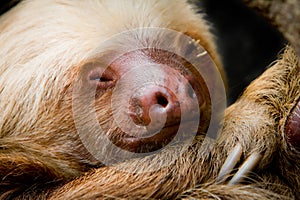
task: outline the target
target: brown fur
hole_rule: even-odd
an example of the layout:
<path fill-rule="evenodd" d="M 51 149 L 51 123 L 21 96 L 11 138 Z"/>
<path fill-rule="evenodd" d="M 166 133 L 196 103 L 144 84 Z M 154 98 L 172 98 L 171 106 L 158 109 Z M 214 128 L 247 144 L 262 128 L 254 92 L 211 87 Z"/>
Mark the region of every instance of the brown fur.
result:
<path fill-rule="evenodd" d="M 3 47 L 0 52 L 1 57 L 6 59 L 0 60 L 0 106 L 1 110 L 0 121 L 0 198 L 10 198 L 29 193 L 31 197 L 45 190 L 59 185 L 81 175 L 90 169 L 102 166 L 85 148 L 79 138 L 74 122 L 72 107 L 72 96 L 76 78 L 85 64 L 90 61 L 90 57 L 100 43 L 108 39 L 113 35 L 127 30 L 144 27 L 157 27 L 171 29 L 192 36 L 209 50 L 218 64 L 218 59 L 211 36 L 205 23 L 192 7 L 183 0 L 177 0 L 172 2 L 151 0 L 140 2 L 134 0 L 127 2 L 104 0 L 100 1 L 94 0 L 81 1 L 63 0 L 56 1 L 48 0 L 27 0 L 19 4 L 0 18 L 0 46 Z M 109 108 L 112 92 L 108 90 L 97 100 L 96 109 L 99 122 L 103 125 L 109 126 L 112 116 Z M 89 113 L 80 113 L 87 122 L 90 118 Z M 138 45 L 135 38 L 128 38 L 134 41 L 128 45 Z M 185 16 L 182 20 L 178 20 L 178 15 Z M 98 134 L 94 129 L 94 136 Z"/>
<path fill-rule="evenodd" d="M 199 137 L 197 142 L 186 151 L 171 165 L 156 172 L 139 174 L 139 172 L 158 164 L 156 159 L 162 159 L 166 162 L 172 162 L 172 157 L 180 152 L 180 149 L 172 149 L 157 156 L 138 160 L 129 161 L 114 167 L 106 167 L 98 169 L 88 175 L 69 183 L 50 196 L 54 199 L 88 199 L 99 198 L 107 199 L 114 198 L 147 199 L 151 198 L 216 199 L 297 199 L 299 195 L 300 177 L 299 152 L 288 145 L 284 137 L 284 126 L 288 115 L 299 97 L 299 64 L 293 50 L 288 48 L 281 60 L 277 61 L 274 65 L 248 87 L 241 99 L 227 110 L 223 130 L 215 145 L 214 141 L 206 140 L 202 143 Z M 241 184 L 231 186 L 226 183 L 216 182 L 215 178 L 228 153 L 237 143 L 241 143 L 243 147 L 243 159 L 255 152 L 263 153 L 263 157 L 255 171 Z"/>
<path fill-rule="evenodd" d="M 95 40 L 103 40 L 106 35 L 98 36 L 100 30 L 84 28 L 76 24 L 83 24 L 82 18 L 94 21 L 97 12 L 89 11 L 85 13 L 79 11 L 84 8 L 96 8 L 95 1 L 89 0 L 91 7 L 83 3 L 78 10 L 73 8 L 71 1 L 61 1 L 57 4 L 53 4 L 49 1 L 37 1 L 23 3 L 0 19 L 0 44 L 3 48 L 0 52 L 1 57 L 5 58 L 0 61 L 0 92 L 1 96 L 0 135 L 0 198 L 39 199 L 108 199 L 117 198 L 140 199 L 172 198 L 193 199 L 299 199 L 300 177 L 300 163 L 299 152 L 287 144 L 284 134 L 284 126 L 289 113 L 299 98 L 299 61 L 292 48 L 288 47 L 281 58 L 259 78 L 250 85 L 238 102 L 227 109 L 223 128 L 217 141 L 212 140 L 201 135 L 190 145 L 172 146 L 155 155 L 134 159 L 111 166 L 99 166 L 82 145 L 78 138 L 72 116 L 70 91 L 74 80 L 87 55 L 95 48 Z M 184 2 L 179 0 L 172 4 L 157 3 L 157 12 L 176 13 L 176 17 L 168 15 L 169 24 L 154 24 L 163 27 L 171 27 L 179 31 L 187 33 L 202 40 L 202 44 L 211 52 L 215 60 L 218 61 L 208 28 L 203 22 Z M 236 143 L 242 144 L 244 160 L 255 151 L 264 155 L 256 170 L 240 184 L 234 185 L 216 181 L 219 171 L 227 156 Z M 99 121 L 106 121 L 106 104 L 99 104 Z M 57 16 L 63 13 L 65 18 L 52 19 L 53 11 L 58 11 Z M 179 13 L 176 3 L 185 16 L 184 21 L 178 20 Z M 102 103 L 110 94 L 103 95 Z M 59 27 L 50 31 L 49 27 Z M 163 10 L 170 5 L 170 10 Z M 34 15 L 43 16 L 35 19 Z M 134 21 L 134 17 L 126 20 Z M 141 26 L 133 23 L 133 27 Z M 155 22 L 145 20 L 150 24 Z M 31 16 L 32 8 L 35 12 Z"/>

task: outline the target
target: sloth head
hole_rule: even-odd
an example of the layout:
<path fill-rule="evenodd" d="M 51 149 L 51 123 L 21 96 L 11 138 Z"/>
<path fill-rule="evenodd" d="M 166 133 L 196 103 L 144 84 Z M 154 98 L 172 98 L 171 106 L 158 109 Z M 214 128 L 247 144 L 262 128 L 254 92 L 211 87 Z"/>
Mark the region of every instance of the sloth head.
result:
<path fill-rule="evenodd" d="M 73 152 L 89 161 L 96 159 L 103 161 L 107 158 L 124 159 L 140 154 L 144 155 L 150 152 L 154 152 L 170 144 L 191 139 L 197 134 L 205 134 L 212 120 L 212 103 L 219 92 L 216 88 L 223 83 L 215 64 L 220 64 L 207 26 L 193 8 L 184 1 L 164 2 L 158 1 L 122 2 L 117 1 L 58 1 L 24 1 L 7 13 L 1 19 L 1 46 L 5 47 L 0 53 L 5 59 L 0 61 L 1 84 L 0 83 L 2 115 L 0 123 L 2 137 L 16 136 L 23 139 L 28 138 L 47 144 L 47 148 L 66 149 L 61 152 Z M 179 16 L 185 16 L 183 20 Z"/>

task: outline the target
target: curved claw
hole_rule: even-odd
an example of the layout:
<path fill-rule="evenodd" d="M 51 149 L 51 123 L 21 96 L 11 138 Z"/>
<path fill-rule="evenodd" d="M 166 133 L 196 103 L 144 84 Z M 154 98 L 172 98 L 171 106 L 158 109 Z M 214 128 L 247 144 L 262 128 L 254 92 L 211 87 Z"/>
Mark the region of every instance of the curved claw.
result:
<path fill-rule="evenodd" d="M 228 185 L 232 185 L 240 183 L 249 173 L 250 172 L 258 165 L 259 161 L 262 157 L 262 154 L 258 153 L 259 152 L 255 152 L 251 154 L 242 165 L 234 176 L 229 182 Z"/>
<path fill-rule="evenodd" d="M 225 178 L 230 174 L 237 163 L 240 159 L 242 154 L 242 146 L 241 144 L 237 144 L 232 151 L 231 151 L 223 165 L 217 178 L 217 181 L 220 182 L 224 181 L 224 177 Z"/>

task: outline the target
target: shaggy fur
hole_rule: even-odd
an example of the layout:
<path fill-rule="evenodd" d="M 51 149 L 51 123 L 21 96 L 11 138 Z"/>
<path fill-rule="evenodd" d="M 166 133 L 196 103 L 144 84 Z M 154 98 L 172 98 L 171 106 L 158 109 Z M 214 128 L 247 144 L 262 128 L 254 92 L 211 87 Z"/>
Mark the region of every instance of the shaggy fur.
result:
<path fill-rule="evenodd" d="M 198 40 L 211 54 L 215 61 L 219 63 L 211 35 L 203 19 L 183 0 L 162 1 L 150 0 L 137 1 L 99 0 L 74 1 L 70 0 L 26 0 L 0 18 L 0 44 L 1 48 L 0 73 L 0 199 L 108 199 L 117 198 L 140 199 L 172 198 L 185 199 L 299 199 L 300 177 L 299 152 L 288 144 L 285 137 L 285 123 L 292 109 L 299 99 L 299 61 L 292 48 L 288 47 L 281 58 L 259 78 L 250 85 L 238 102 L 226 110 L 224 125 L 216 142 L 199 134 L 192 145 L 172 146 L 155 155 L 131 160 L 111 166 L 103 166 L 94 160 L 81 143 L 76 132 L 72 112 L 71 93 L 75 78 L 88 57 L 101 41 L 105 40 L 111 35 L 124 30 L 140 27 L 155 27 L 170 28 L 189 35 Z M 216 178 L 227 156 L 237 143 L 242 144 L 243 154 L 239 166 L 245 159 L 254 153 L 261 154 L 262 158 L 255 170 L 239 184 L 231 185 L 227 183 L 227 179 L 217 180 Z M 106 100 L 112 94 L 106 93 L 100 100 L 97 108 L 99 121 L 104 123 L 108 121 Z M 236 172 L 232 171 L 228 178 Z"/>
<path fill-rule="evenodd" d="M 94 0 L 81 1 L 65 0 L 54 1 L 50 0 L 28 0 L 20 3 L 14 8 L 0 18 L 0 56 L 5 59 L 0 59 L 0 106 L 1 110 L 0 119 L 0 186 L 0 198 L 12 198 L 26 192 L 30 196 L 43 190 L 66 182 L 101 164 L 94 159 L 84 147 L 80 140 L 76 130 L 72 113 L 72 91 L 75 80 L 81 69 L 101 42 L 120 32 L 137 28 L 148 27 L 168 28 L 189 35 L 202 44 L 210 52 L 216 63 L 219 63 L 212 38 L 205 23 L 192 7 L 183 0 L 167 1 L 148 0 L 144 1 Z M 99 121 L 103 124 L 107 124 L 111 121 L 109 111 L 111 92 L 109 90 L 97 100 L 96 108 Z M 138 45 L 134 38 L 128 38 L 134 41 L 128 45 Z"/>
<path fill-rule="evenodd" d="M 287 144 L 284 132 L 286 119 L 299 98 L 299 63 L 292 49 L 288 48 L 281 59 L 277 61 L 274 65 L 248 87 L 241 99 L 226 111 L 224 127 L 216 143 L 200 138 L 183 153 L 179 148 L 164 151 L 159 155 L 138 160 L 132 160 L 114 167 L 106 167 L 100 168 L 83 177 L 69 183 L 50 196 L 54 199 L 88 199 L 99 198 L 107 199 L 114 198 L 147 199 L 151 198 L 210 199 L 298 199 L 300 183 L 299 175 L 300 170 L 299 159 L 299 152 Z M 238 143 L 243 145 L 242 161 L 254 153 L 259 153 L 263 156 L 256 169 L 240 184 L 230 185 L 222 181 L 216 181 L 216 177 L 225 159 L 231 150 Z M 158 171 L 147 173 L 139 173 L 144 170 L 150 169 L 162 159 L 173 164 Z M 175 160 L 174 155 L 183 155 Z"/>

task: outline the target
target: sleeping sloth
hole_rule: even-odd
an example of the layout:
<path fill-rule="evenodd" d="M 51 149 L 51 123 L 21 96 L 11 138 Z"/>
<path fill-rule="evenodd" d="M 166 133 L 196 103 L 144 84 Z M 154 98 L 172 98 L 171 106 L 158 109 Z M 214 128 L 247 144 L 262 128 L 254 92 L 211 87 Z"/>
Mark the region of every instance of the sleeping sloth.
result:
<path fill-rule="evenodd" d="M 225 103 L 223 82 L 224 74 L 208 27 L 195 8 L 183 0 L 164 1 L 148 0 L 141 1 L 97 0 L 76 1 L 66 0 L 25 0 L 0 18 L 0 41 L 1 47 L 0 78 L 0 199 L 61 199 L 162 198 L 245 199 L 296 198 L 299 191 L 299 140 L 297 125 L 298 119 L 299 63 L 291 47 L 287 49 L 283 58 L 250 86 L 240 100 L 226 111 L 224 124 L 217 139 L 215 137 Z"/>
<path fill-rule="evenodd" d="M 211 36 L 205 22 L 186 1 L 141 1 L 97 0 L 77 1 L 69 0 L 55 1 L 51 0 L 37 1 L 21 1 L 16 7 L 3 15 L 0 20 L 1 53 L 0 70 L 1 75 L 0 86 L 1 97 L 0 144 L 0 184 L 1 198 L 9 198 L 26 196 L 30 197 L 50 191 L 59 186 L 96 168 L 103 169 L 134 158 L 144 159 L 145 156 L 155 158 L 166 149 L 192 142 L 196 134 L 203 137 L 208 129 L 214 110 L 211 105 L 218 95 L 222 97 L 223 80 L 216 65 L 221 66 Z M 162 164 L 154 160 L 152 171 L 159 172 L 171 164 L 161 157 Z M 135 164 L 137 169 L 143 169 L 144 163 Z M 219 98 L 221 105 L 225 102 Z"/>

